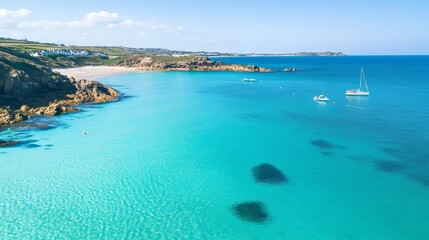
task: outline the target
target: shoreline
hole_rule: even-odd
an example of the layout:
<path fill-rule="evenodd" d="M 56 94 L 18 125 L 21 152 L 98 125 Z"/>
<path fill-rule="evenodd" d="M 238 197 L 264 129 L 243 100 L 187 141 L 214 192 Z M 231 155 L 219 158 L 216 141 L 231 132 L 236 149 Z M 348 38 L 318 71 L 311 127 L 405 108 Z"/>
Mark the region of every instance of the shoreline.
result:
<path fill-rule="evenodd" d="M 217 69 L 213 67 L 209 67 L 206 69 L 193 69 L 179 68 L 156 69 L 152 69 L 148 67 L 136 67 L 114 66 L 87 66 L 71 68 L 61 68 L 51 69 L 53 71 L 66 76 L 70 78 L 74 78 L 77 80 L 95 80 L 99 78 L 113 75 L 122 74 L 133 72 L 267 72 L 269 73 L 275 70 L 262 68 L 261 67 L 262 71 L 256 71 L 248 66 L 244 66 L 236 64 L 229 64 L 227 69 Z M 260 68 L 255 66 L 254 68 Z"/>
<path fill-rule="evenodd" d="M 58 69 L 52 69 L 52 71 L 57 72 L 68 77 L 72 77 L 76 79 L 77 80 L 88 79 L 95 79 L 108 76 L 127 73 L 132 72 L 141 71 L 135 68 L 119 66 L 85 66 L 83 67 L 70 68 Z"/>

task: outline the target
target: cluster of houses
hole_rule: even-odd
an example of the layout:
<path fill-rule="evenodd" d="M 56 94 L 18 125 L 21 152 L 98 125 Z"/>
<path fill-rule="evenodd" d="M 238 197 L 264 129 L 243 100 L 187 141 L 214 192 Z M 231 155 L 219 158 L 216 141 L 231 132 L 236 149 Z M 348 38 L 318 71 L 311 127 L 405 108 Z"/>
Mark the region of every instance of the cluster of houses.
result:
<path fill-rule="evenodd" d="M 31 52 L 30 55 L 34 57 L 44 56 L 53 55 L 74 56 L 107 56 L 107 54 L 106 53 L 98 52 L 83 50 L 63 49 L 47 49 L 43 50 L 34 52 Z"/>
<path fill-rule="evenodd" d="M 153 55 L 164 56 L 180 57 L 187 56 L 216 56 L 225 55 L 225 54 L 217 52 L 211 52 L 201 51 L 197 52 L 189 51 L 182 51 L 172 50 L 160 48 L 137 48 L 125 47 L 121 47 L 122 50 L 130 52 L 144 53 L 155 54 Z"/>

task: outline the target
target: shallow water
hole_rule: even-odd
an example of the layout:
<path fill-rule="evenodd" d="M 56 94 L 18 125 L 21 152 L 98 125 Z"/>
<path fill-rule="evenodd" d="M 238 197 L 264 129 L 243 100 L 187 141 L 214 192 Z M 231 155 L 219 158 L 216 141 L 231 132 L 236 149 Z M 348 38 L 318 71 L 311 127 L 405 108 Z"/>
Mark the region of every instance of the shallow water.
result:
<path fill-rule="evenodd" d="M 99 79 L 104 83 L 114 86 L 128 96 L 119 102 L 84 107 L 84 112 L 40 120 L 52 127 L 46 130 L 21 128 L 0 132 L 0 139 L 21 140 L 26 144 L 0 150 L 0 239 L 41 238 L 160 239 L 429 239 L 429 125 L 429 107 L 425 102 L 429 85 L 429 57 L 336 57 L 322 58 L 270 57 L 266 58 L 222 58 L 223 61 L 262 65 L 273 68 L 298 67 L 298 73 L 173 73 L 132 73 Z M 261 224 L 244 221 L 231 211 L 233 205 L 253 201 L 264 203 L 269 219 Z M 256 183 L 251 169 L 263 163 L 272 164 L 287 176 L 287 183 L 276 185 Z M 344 90 L 358 86 L 360 66 L 364 67 L 371 93 L 368 98 L 345 98 Z M 311 99 L 322 91 L 332 100 L 326 104 L 315 102 Z M 241 83 L 244 76 L 258 79 L 256 83 Z"/>

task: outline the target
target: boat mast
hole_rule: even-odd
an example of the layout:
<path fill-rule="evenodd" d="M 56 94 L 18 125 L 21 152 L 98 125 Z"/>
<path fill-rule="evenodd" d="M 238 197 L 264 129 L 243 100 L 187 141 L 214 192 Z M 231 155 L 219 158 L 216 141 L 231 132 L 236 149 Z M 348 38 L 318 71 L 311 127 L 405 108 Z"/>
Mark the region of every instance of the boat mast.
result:
<path fill-rule="evenodd" d="M 366 88 L 366 92 L 369 92 L 368 86 L 366 80 L 365 75 L 362 67 L 361 70 L 363 72 L 361 72 L 363 79 L 365 83 Z"/>
<path fill-rule="evenodd" d="M 360 81 L 360 83 L 358 91 L 360 92 L 361 91 L 362 83 L 363 69 L 364 68 L 361 68 Z"/>

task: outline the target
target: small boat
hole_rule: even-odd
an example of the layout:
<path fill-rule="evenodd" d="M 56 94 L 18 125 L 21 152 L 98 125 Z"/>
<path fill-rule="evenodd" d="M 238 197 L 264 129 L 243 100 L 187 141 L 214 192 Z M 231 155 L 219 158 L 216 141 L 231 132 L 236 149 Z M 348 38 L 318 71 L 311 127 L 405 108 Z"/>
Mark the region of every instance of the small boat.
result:
<path fill-rule="evenodd" d="M 286 72 L 297 72 L 297 68 L 289 67 L 291 68 L 285 68 L 281 71 Z"/>
<path fill-rule="evenodd" d="M 245 82 L 254 82 L 257 80 L 253 78 L 243 78 L 242 81 Z"/>
<path fill-rule="evenodd" d="M 324 102 L 329 101 L 329 98 L 324 95 L 320 95 L 318 96 L 314 96 L 313 100 L 316 101 L 322 101 Z"/>
<path fill-rule="evenodd" d="M 359 89 L 356 89 L 346 90 L 345 94 L 348 96 L 369 96 L 369 91 L 365 76 L 363 69 L 362 67 L 361 69 L 360 82 Z M 362 90 L 362 81 L 363 83 L 364 81 L 366 90 Z"/>

